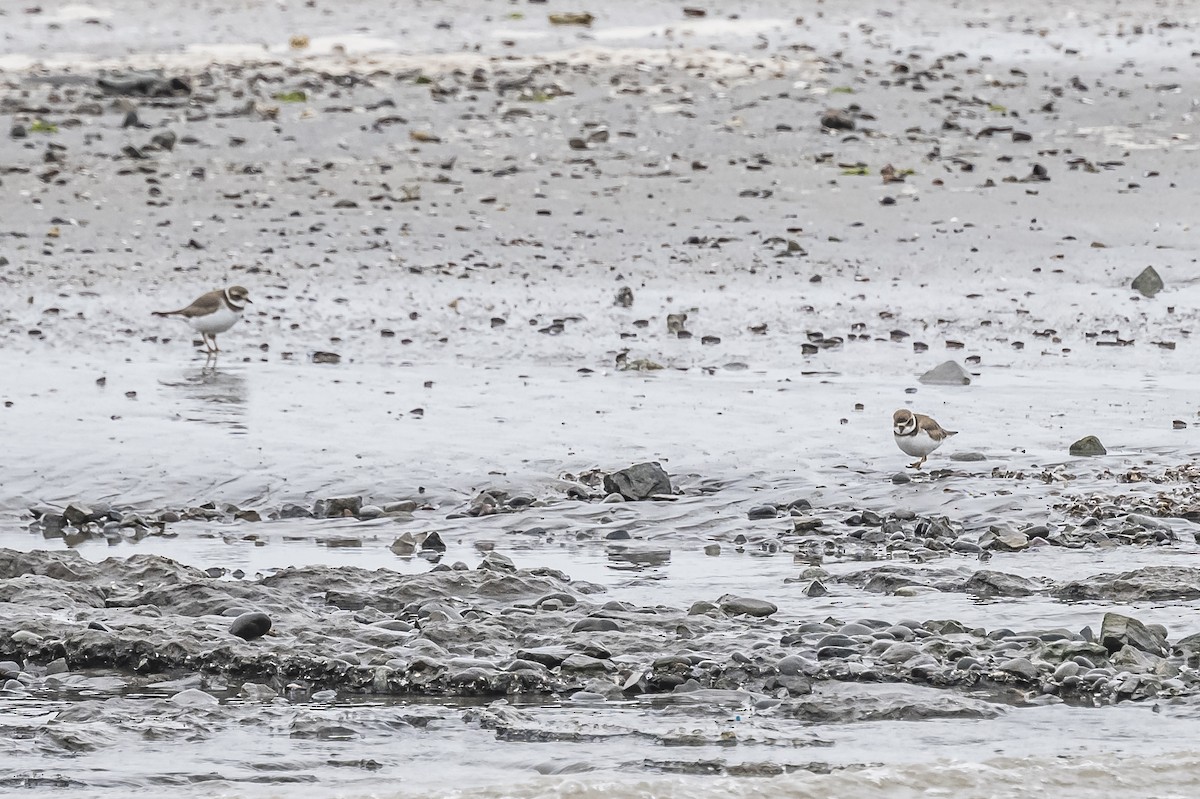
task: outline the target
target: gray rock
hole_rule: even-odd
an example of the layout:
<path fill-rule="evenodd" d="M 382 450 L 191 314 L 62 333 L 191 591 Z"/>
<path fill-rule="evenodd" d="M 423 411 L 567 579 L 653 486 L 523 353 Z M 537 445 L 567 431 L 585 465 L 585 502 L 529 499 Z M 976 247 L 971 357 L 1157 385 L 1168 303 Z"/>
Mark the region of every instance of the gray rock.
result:
<path fill-rule="evenodd" d="M 511 558 L 499 553 L 493 551 L 485 554 L 477 569 L 513 573 L 517 572 L 517 568 Z"/>
<path fill-rule="evenodd" d="M 80 503 L 72 503 L 67 505 L 63 512 L 63 516 L 68 523 L 77 526 L 81 526 L 87 522 L 92 520 L 94 514 L 93 510 L 89 507 Z"/>
<path fill-rule="evenodd" d="M 305 507 L 290 503 L 283 505 L 279 512 L 279 517 L 284 519 L 305 518 L 311 518 L 315 515 Z"/>
<path fill-rule="evenodd" d="M 789 696 L 806 696 L 812 693 L 812 681 L 804 677 L 789 675 L 780 675 L 773 680 L 775 688 L 782 688 L 786 690 Z"/>
<path fill-rule="evenodd" d="M 516 658 L 532 662 L 547 668 L 557 668 L 572 654 L 571 650 L 564 646 L 547 646 L 535 648 L 518 650 L 515 654 Z"/>
<path fill-rule="evenodd" d="M 1090 457 L 1106 455 L 1107 451 L 1099 439 L 1093 435 L 1088 435 L 1071 444 L 1069 451 L 1070 456 L 1085 457 Z"/>
<path fill-rule="evenodd" d="M 776 605 L 768 601 L 750 598 L 727 596 L 718 600 L 720 609 L 725 613 L 731 615 L 747 615 L 755 617 L 764 617 L 774 614 L 778 609 Z"/>
<path fill-rule="evenodd" d="M 1076 677 L 1080 672 L 1082 667 L 1077 663 L 1073 661 L 1065 661 L 1056 668 L 1053 676 L 1055 681 L 1060 682 L 1069 677 Z"/>
<path fill-rule="evenodd" d="M 214 707 L 219 704 L 219 700 L 215 697 L 201 690 L 193 688 L 189 688 L 179 692 L 171 697 L 170 701 L 175 704 L 184 707 L 200 708 L 201 707 Z"/>
<path fill-rule="evenodd" d="M 829 593 L 825 585 L 820 580 L 814 580 L 805 588 L 804 592 L 806 596 L 813 598 L 825 596 Z"/>
<path fill-rule="evenodd" d="M 817 643 L 818 649 L 831 647 L 852 649 L 856 650 L 863 645 L 860 642 L 849 636 L 836 633 L 823 636 Z"/>
<path fill-rule="evenodd" d="M 748 519 L 753 520 L 774 519 L 778 514 L 777 509 L 771 505 L 761 505 L 750 509 L 748 512 Z"/>
<path fill-rule="evenodd" d="M 883 653 L 880 657 L 881 662 L 892 664 L 902 664 L 921 654 L 921 650 L 916 646 L 912 644 L 903 642 L 897 642 L 890 645 Z"/>
<path fill-rule="evenodd" d="M 859 653 L 856 649 L 850 647 L 836 646 L 824 646 L 817 649 L 816 655 L 818 660 L 846 660 L 855 656 Z"/>
<path fill-rule="evenodd" d="M 1032 595 L 1037 590 L 1037 586 L 1030 580 L 1026 578 L 1001 572 L 982 570 L 975 571 L 963 585 L 963 591 L 983 598 L 1000 597 L 1019 597 Z"/>
<path fill-rule="evenodd" d="M 778 672 L 783 675 L 794 676 L 806 675 L 810 669 L 815 669 L 815 665 L 808 659 L 795 655 L 789 655 L 780 659 L 776 665 Z"/>
<path fill-rule="evenodd" d="M 365 520 L 378 518 L 384 515 L 384 512 L 382 508 L 376 505 L 363 505 L 358 514 L 358 518 Z"/>
<path fill-rule="evenodd" d="M 1005 552 L 1016 552 L 1026 549 L 1029 545 L 1029 537 L 1022 533 L 1006 529 L 993 530 L 990 545 L 984 545 L 990 549 Z"/>
<path fill-rule="evenodd" d="M 327 518 L 349 516 L 357 516 L 364 504 L 361 496 L 348 496 L 325 499 L 318 503 L 318 515 Z"/>
<path fill-rule="evenodd" d="M 998 669 L 1009 674 L 1031 681 L 1037 679 L 1038 675 L 1038 671 L 1036 667 L 1028 658 L 1022 657 L 1017 657 L 1003 662 L 999 664 Z"/>
<path fill-rule="evenodd" d="M 848 112 L 838 109 L 827 109 L 820 115 L 820 124 L 822 128 L 832 130 L 854 130 L 856 126 L 854 118 Z"/>
<path fill-rule="evenodd" d="M 405 532 L 395 539 L 389 548 L 394 554 L 404 557 L 413 555 L 416 550 L 417 544 L 415 537 L 409 532 Z"/>
<path fill-rule="evenodd" d="M 1180 566 L 1151 566 L 1119 574 L 1103 573 L 1083 580 L 1070 582 L 1055 589 L 1051 594 L 1057 598 L 1071 601 L 1086 600 L 1098 600 L 1124 603 L 1141 602 L 1156 602 L 1200 599 L 1200 569 Z"/>
<path fill-rule="evenodd" d="M 446 545 L 438 532 L 432 531 L 427 534 L 421 542 L 420 547 L 422 551 L 434 551 L 443 552 L 447 549 Z"/>
<path fill-rule="evenodd" d="M 267 634 L 272 629 L 272 620 L 267 614 L 260 612 L 248 612 L 240 615 L 231 623 L 229 630 L 231 634 L 248 641 L 255 639 Z"/>
<path fill-rule="evenodd" d="M 1116 613 L 1108 612 L 1103 619 L 1100 635 L 1100 642 L 1110 653 L 1116 653 L 1127 645 L 1141 651 L 1161 656 L 1167 652 L 1167 645 L 1163 637 L 1136 619 Z"/>
<path fill-rule="evenodd" d="M 926 372 L 918 378 L 920 382 L 927 385 L 969 385 L 971 381 L 971 375 L 965 368 L 955 361 L 949 360 Z"/>
<path fill-rule="evenodd" d="M 1132 282 L 1131 287 L 1146 297 L 1150 298 L 1154 296 L 1164 288 L 1164 283 L 1157 271 L 1151 266 L 1147 266 Z"/>
<path fill-rule="evenodd" d="M 572 628 L 571 632 L 608 632 L 619 631 L 619 626 L 614 620 L 606 618 L 585 618 L 578 621 Z"/>
<path fill-rule="evenodd" d="M 565 671 L 604 671 L 608 669 L 608 664 L 603 660 L 579 653 L 575 653 L 563 660 L 560 667 Z"/>
<path fill-rule="evenodd" d="M 150 140 L 152 144 L 162 150 L 169 151 L 173 150 L 178 138 L 175 133 L 171 131 L 163 131 L 153 135 Z"/>
<path fill-rule="evenodd" d="M 604 491 L 609 494 L 617 493 L 629 500 L 645 500 L 657 494 L 671 494 L 673 491 L 669 477 L 658 463 L 644 462 L 612 473 L 604 477 Z"/>

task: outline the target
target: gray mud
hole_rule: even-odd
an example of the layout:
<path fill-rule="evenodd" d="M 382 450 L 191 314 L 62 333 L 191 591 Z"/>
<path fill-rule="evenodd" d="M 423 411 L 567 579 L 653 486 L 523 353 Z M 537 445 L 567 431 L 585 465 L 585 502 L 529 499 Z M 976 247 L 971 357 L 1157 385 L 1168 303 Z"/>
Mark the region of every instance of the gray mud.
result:
<path fill-rule="evenodd" d="M 1197 13 L 1186 3 L 898 5 L 754 3 L 724 10 L 661 3 L 438 5 L 396 15 L 373 3 L 249 9 L 219 0 L 176 9 L 162 25 L 144 2 L 119 0 L 94 7 L 0 8 L 0 283 L 0 434 L 0 730 L 13 745 L 0 785 L 30 795 L 123 796 L 150 788 L 190 796 L 925 796 L 931 791 L 1025 797 L 1036 785 L 1073 798 L 1120 786 L 1127 796 L 1159 796 L 1195 788 L 1199 580 L 1194 242 Z M 255 303 L 207 362 L 187 329 L 149 314 L 230 282 L 248 286 Z M 912 407 L 961 432 L 915 473 L 888 426 L 895 408 Z M 655 462 L 669 479 L 613 480 L 615 470 Z M 1107 454 L 1072 458 L 1070 444 L 1092 434 Z M 950 359 L 958 386 L 919 379 Z M 547 15 L 587 10 L 591 25 L 554 25 Z"/>

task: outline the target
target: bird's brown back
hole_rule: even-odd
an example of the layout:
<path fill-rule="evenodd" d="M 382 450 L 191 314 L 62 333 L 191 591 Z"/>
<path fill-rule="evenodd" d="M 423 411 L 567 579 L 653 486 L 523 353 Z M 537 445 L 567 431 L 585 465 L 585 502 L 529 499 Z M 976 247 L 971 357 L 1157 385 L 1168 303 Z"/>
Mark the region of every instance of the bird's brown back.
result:
<path fill-rule="evenodd" d="M 957 431 L 951 431 L 943 429 L 937 422 L 930 417 L 920 414 L 915 414 L 918 421 L 918 428 L 925 431 L 933 441 L 941 441 L 946 438 L 957 434 Z"/>
<path fill-rule="evenodd" d="M 178 310 L 154 312 L 156 316 L 170 316 L 175 315 L 190 318 L 207 315 L 218 311 L 224 302 L 224 290 L 219 289 L 204 294 L 188 306 Z"/>

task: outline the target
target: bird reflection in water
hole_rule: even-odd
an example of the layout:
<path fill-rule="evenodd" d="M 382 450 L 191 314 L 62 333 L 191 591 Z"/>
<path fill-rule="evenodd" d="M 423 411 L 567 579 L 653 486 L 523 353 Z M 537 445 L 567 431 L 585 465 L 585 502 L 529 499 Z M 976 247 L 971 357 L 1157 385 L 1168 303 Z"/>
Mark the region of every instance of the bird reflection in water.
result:
<path fill-rule="evenodd" d="M 186 369 L 176 381 L 163 381 L 162 385 L 178 390 L 184 406 L 180 410 L 180 417 L 187 421 L 226 427 L 235 434 L 242 434 L 248 431 L 245 421 L 248 386 L 246 379 L 238 371 L 218 368 L 214 360 L 209 360 L 203 367 Z"/>

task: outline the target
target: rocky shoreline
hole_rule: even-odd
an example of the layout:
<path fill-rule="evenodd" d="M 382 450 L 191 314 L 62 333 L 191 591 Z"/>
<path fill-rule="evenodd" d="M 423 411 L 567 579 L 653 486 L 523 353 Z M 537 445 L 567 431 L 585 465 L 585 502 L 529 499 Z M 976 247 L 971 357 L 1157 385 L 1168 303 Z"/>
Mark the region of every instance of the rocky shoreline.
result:
<path fill-rule="evenodd" d="M 698 600 L 688 608 L 638 606 L 605 596 L 604 589 L 547 568 L 519 569 L 505 556 L 488 552 L 477 567 L 439 565 L 422 575 L 324 566 L 285 569 L 257 580 L 220 579 L 162 557 L 138 555 L 93 563 L 72 552 L 2 552 L 0 558 L 0 593 L 5 609 L 0 638 L 4 691 L 69 690 L 75 672 L 108 669 L 144 681 L 194 675 L 228 687 L 247 682 L 286 696 L 320 691 L 423 696 L 551 695 L 598 700 L 708 690 L 743 691 L 769 706 L 808 695 L 820 681 L 898 682 L 961 690 L 1011 691 L 1012 702 L 1097 701 L 1200 696 L 1200 633 L 1173 637 L 1165 629 L 1116 613 L 1105 613 L 1096 631 L 973 629 L 953 620 L 803 620 L 804 595 L 780 618 L 776 604 L 750 597 L 724 596 Z M 881 566 L 837 578 L 862 590 L 902 595 L 917 589 L 971 594 L 984 598 L 1025 596 L 1035 591 L 1069 601 L 1189 600 L 1200 598 L 1200 568 L 1156 567 L 1051 585 L 998 572 L 945 570 L 918 572 L 910 567 Z M 250 613 L 267 614 L 270 635 L 247 635 L 238 628 Z"/>

